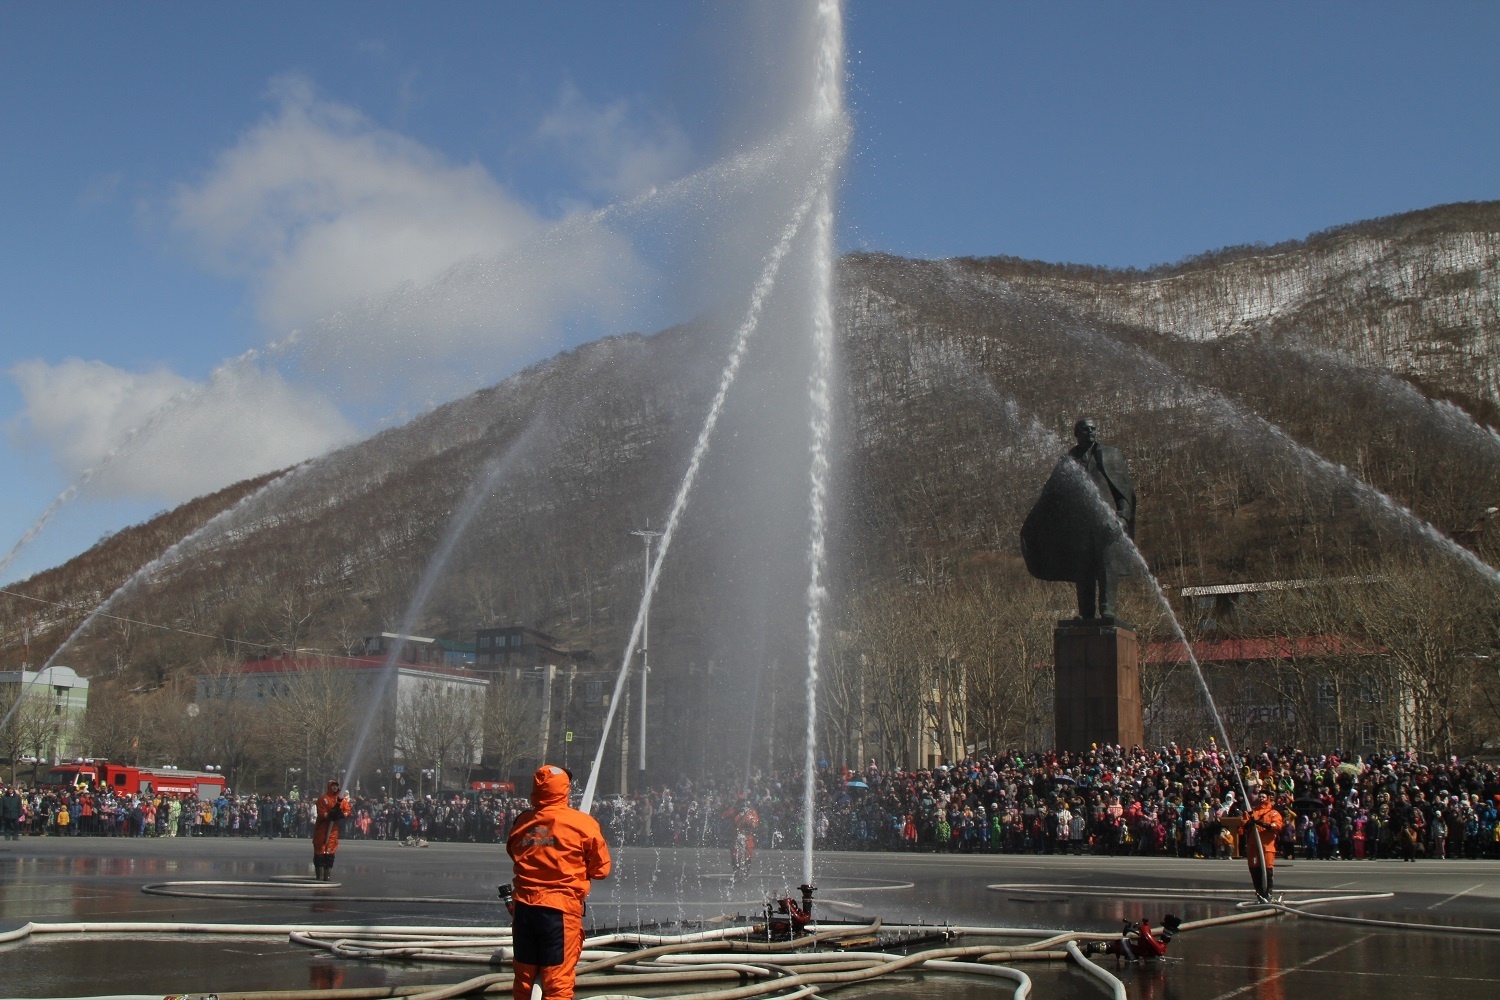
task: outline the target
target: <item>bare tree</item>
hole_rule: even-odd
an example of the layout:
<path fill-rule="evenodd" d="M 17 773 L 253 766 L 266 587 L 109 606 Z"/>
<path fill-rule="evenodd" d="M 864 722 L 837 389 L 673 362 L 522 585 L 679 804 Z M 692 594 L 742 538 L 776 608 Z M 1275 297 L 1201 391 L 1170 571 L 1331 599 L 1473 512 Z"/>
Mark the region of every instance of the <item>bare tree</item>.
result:
<path fill-rule="evenodd" d="M 485 699 L 483 692 L 469 687 L 445 684 L 428 684 L 401 700 L 397 708 L 395 735 L 397 752 L 406 764 L 424 768 L 430 766 L 437 772 L 435 780 L 440 788 L 445 767 L 460 771 L 464 784 L 483 749 Z"/>
<path fill-rule="evenodd" d="M 185 710 L 189 718 L 187 729 L 191 750 L 200 763 L 211 762 L 224 769 L 232 786 L 236 788 L 254 787 L 258 773 L 270 764 L 270 712 L 241 697 L 210 697 L 193 700 Z M 235 662 L 226 657 L 217 656 L 204 661 L 201 686 L 211 694 L 220 682 L 230 690 L 242 677 Z"/>
<path fill-rule="evenodd" d="M 267 691 L 266 706 L 271 738 L 269 742 L 270 760 L 282 770 L 299 768 L 309 790 L 319 787 L 322 779 L 340 777 L 339 769 L 346 763 L 357 723 L 358 693 L 353 678 L 325 662 L 322 670 L 316 667 L 294 673 L 275 673 L 247 682 L 275 685 L 275 691 Z"/>
<path fill-rule="evenodd" d="M 484 762 L 505 774 L 519 762 L 533 756 L 536 751 L 541 710 L 539 701 L 519 682 L 495 678 L 491 682 L 484 701 L 482 724 Z"/>
<path fill-rule="evenodd" d="M 147 715 L 142 696 L 131 692 L 118 681 L 96 682 L 91 687 L 89 704 L 82 724 L 82 741 L 85 752 L 89 755 L 130 764 L 142 764 L 142 745 L 147 729 Z"/>
<path fill-rule="evenodd" d="M 32 783 L 36 782 L 40 768 L 50 765 L 50 759 L 57 746 L 61 730 L 61 719 L 46 698 L 27 696 L 22 701 L 9 722 L 9 729 L 14 730 L 22 755 L 31 758 Z"/>
<path fill-rule="evenodd" d="M 1500 600 L 1493 588 L 1465 568 L 1432 556 L 1382 566 L 1376 583 L 1347 591 L 1348 618 L 1365 640 L 1380 648 L 1394 670 L 1406 745 L 1427 753 L 1445 754 L 1478 750 L 1471 728 L 1475 711 L 1484 711 L 1483 690 L 1476 682 L 1480 664 L 1497 646 L 1497 610 Z"/>

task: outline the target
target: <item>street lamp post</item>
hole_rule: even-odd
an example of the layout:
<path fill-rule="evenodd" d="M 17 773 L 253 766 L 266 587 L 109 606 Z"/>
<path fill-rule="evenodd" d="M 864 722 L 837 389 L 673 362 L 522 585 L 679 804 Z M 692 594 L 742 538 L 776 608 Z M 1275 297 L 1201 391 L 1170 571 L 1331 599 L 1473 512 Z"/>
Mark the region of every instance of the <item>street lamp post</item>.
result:
<path fill-rule="evenodd" d="M 647 763 L 649 648 L 649 632 L 651 553 L 652 539 L 660 536 L 659 532 L 651 531 L 649 518 L 644 530 L 635 531 L 631 534 L 642 538 L 644 544 L 643 589 L 643 599 L 646 605 L 642 628 L 640 688 L 639 692 L 638 763 L 637 785 L 643 788 L 645 784 Z"/>

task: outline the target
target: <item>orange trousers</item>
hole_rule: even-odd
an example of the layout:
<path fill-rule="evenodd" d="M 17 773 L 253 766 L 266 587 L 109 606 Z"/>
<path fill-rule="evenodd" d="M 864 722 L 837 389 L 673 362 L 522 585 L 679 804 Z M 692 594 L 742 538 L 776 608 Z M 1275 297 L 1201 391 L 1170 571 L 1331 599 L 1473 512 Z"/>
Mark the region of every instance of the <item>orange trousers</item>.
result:
<path fill-rule="evenodd" d="M 581 916 L 552 908 L 535 906 L 516 902 L 513 928 L 515 945 L 513 997 L 517 1000 L 530 1000 L 533 984 L 540 982 L 545 1000 L 571 1000 L 574 996 L 576 967 L 581 954 L 584 936 Z"/>

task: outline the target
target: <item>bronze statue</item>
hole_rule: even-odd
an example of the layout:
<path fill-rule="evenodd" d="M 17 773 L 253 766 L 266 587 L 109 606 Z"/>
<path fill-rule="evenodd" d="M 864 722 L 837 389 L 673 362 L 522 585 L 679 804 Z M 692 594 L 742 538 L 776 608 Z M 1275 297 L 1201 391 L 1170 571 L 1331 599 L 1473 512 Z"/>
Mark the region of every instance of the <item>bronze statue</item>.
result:
<path fill-rule="evenodd" d="M 1119 579 L 1134 572 L 1135 561 L 1128 538 L 1133 538 L 1136 500 L 1125 457 L 1119 449 L 1099 444 L 1097 420 L 1084 416 L 1073 427 L 1078 445 L 1061 458 L 1021 529 L 1021 548 L 1028 570 L 1038 579 L 1076 584 L 1080 618 L 1115 620 Z"/>

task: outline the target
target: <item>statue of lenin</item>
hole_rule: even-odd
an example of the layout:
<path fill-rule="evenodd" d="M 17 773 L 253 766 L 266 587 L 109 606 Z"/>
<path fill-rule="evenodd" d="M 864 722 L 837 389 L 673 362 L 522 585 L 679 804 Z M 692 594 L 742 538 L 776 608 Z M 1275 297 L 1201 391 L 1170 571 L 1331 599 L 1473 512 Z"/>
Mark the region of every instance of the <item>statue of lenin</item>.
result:
<path fill-rule="evenodd" d="M 1061 458 L 1020 530 L 1022 553 L 1030 573 L 1040 580 L 1072 582 L 1076 585 L 1080 618 L 1113 620 L 1116 616 L 1119 578 L 1133 574 L 1135 563 L 1130 540 L 1134 534 L 1136 500 L 1125 457 L 1119 449 L 1099 444 L 1097 420 L 1086 416 L 1075 423 L 1074 432 L 1078 445 Z"/>

